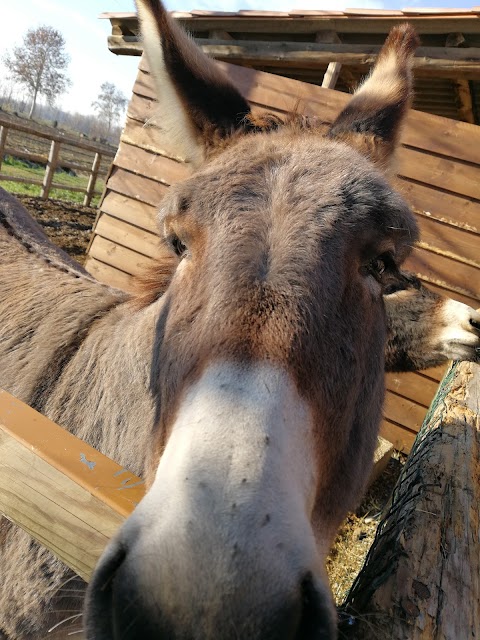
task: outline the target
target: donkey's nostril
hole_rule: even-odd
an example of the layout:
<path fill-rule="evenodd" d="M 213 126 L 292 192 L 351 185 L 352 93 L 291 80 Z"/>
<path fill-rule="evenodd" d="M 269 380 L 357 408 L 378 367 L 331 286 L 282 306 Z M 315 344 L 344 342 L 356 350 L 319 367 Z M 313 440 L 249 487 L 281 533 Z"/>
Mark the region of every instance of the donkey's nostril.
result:
<path fill-rule="evenodd" d="M 105 640 L 114 638 L 114 623 L 112 618 L 113 604 L 113 587 L 116 573 L 126 559 L 126 549 L 114 539 L 107 548 L 96 569 L 87 591 L 85 603 L 85 612 L 86 634 L 88 640 Z"/>
<path fill-rule="evenodd" d="M 325 594 L 321 593 L 314 583 L 313 575 L 309 572 L 304 578 L 301 585 L 302 599 L 302 615 L 300 625 L 297 633 L 296 640 L 333 640 L 336 636 L 336 626 L 329 603 Z"/>

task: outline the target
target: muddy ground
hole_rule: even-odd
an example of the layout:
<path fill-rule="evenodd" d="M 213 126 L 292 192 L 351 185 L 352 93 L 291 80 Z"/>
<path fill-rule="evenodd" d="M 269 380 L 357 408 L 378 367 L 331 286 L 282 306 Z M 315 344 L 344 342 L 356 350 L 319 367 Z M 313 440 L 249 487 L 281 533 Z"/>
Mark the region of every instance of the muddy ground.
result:
<path fill-rule="evenodd" d="M 39 198 L 17 195 L 17 197 L 41 226 L 49 238 L 83 265 L 91 235 L 91 231 L 96 218 L 97 209 L 59 200 L 43 200 Z"/>
<path fill-rule="evenodd" d="M 364 559 L 373 541 L 379 520 L 386 506 L 405 459 L 403 455 L 399 454 L 389 462 L 386 470 L 370 489 L 357 511 L 348 516 L 338 535 L 327 564 L 327 568 L 335 601 L 340 605 L 343 601 L 356 575 L 363 565 Z M 98 210 L 67 202 L 20 196 L 19 199 L 53 241 L 77 260 L 83 264 L 90 239 L 91 231 Z"/>

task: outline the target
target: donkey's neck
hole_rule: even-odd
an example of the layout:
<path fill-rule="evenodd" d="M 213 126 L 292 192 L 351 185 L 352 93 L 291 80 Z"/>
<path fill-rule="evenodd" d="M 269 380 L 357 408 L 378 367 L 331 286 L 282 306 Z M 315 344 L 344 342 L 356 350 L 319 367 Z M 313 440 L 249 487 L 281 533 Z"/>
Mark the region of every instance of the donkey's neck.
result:
<path fill-rule="evenodd" d="M 158 342 L 158 322 L 164 302 L 159 300 L 143 309 L 135 310 L 129 302 L 114 307 L 94 324 L 77 351 L 63 371 L 44 408 L 46 414 L 104 453 L 138 474 L 143 474 L 145 459 L 137 453 L 147 451 L 149 438 L 159 411 L 158 401 L 151 392 L 152 363 L 155 347 Z"/>

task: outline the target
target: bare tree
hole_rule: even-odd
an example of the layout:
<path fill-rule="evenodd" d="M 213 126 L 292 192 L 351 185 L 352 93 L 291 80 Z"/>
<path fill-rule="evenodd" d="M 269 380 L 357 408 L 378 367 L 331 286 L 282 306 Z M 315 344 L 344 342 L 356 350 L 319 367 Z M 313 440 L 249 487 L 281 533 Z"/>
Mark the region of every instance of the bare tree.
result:
<path fill-rule="evenodd" d="M 124 94 L 112 83 L 108 82 L 104 82 L 101 86 L 101 89 L 97 100 L 92 103 L 92 106 L 99 116 L 106 124 L 106 138 L 110 135 L 112 125 L 117 122 L 120 116 L 123 112 L 128 102 Z"/>
<path fill-rule="evenodd" d="M 14 80 L 27 87 L 32 101 L 29 118 L 33 116 L 38 96 L 43 94 L 52 105 L 59 94 L 64 92 L 71 84 L 64 72 L 69 62 L 69 58 L 65 51 L 65 41 L 61 33 L 52 27 L 46 26 L 40 26 L 37 28 L 28 30 L 25 35 L 21 46 L 14 47 L 11 53 L 4 56 L 4 63 Z"/>

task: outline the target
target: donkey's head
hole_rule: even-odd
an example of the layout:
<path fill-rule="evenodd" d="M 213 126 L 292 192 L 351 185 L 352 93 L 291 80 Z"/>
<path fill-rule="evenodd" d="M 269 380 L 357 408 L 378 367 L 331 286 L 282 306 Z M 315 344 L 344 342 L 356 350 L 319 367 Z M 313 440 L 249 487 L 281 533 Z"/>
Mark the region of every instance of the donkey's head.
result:
<path fill-rule="evenodd" d="M 374 71 L 325 135 L 298 118 L 283 124 L 273 116 L 255 120 L 244 99 L 171 21 L 156 0 L 137 1 L 147 56 L 167 113 L 163 126 L 180 131 L 179 144 L 200 169 L 189 180 L 172 188 L 160 211 L 162 227 L 179 263 L 168 290 L 158 303 L 157 344 L 152 363 L 152 391 L 160 407 L 153 435 L 147 495 L 106 551 L 90 586 L 87 607 L 89 638 L 100 640 L 196 639 L 303 640 L 336 637 L 335 616 L 324 568 L 325 558 L 337 527 L 362 490 L 370 470 L 383 399 L 385 321 L 381 289 L 407 255 L 416 236 L 415 222 L 405 202 L 391 189 L 382 173 L 391 159 L 411 94 L 410 64 L 417 37 L 408 25 L 392 30 Z"/>

